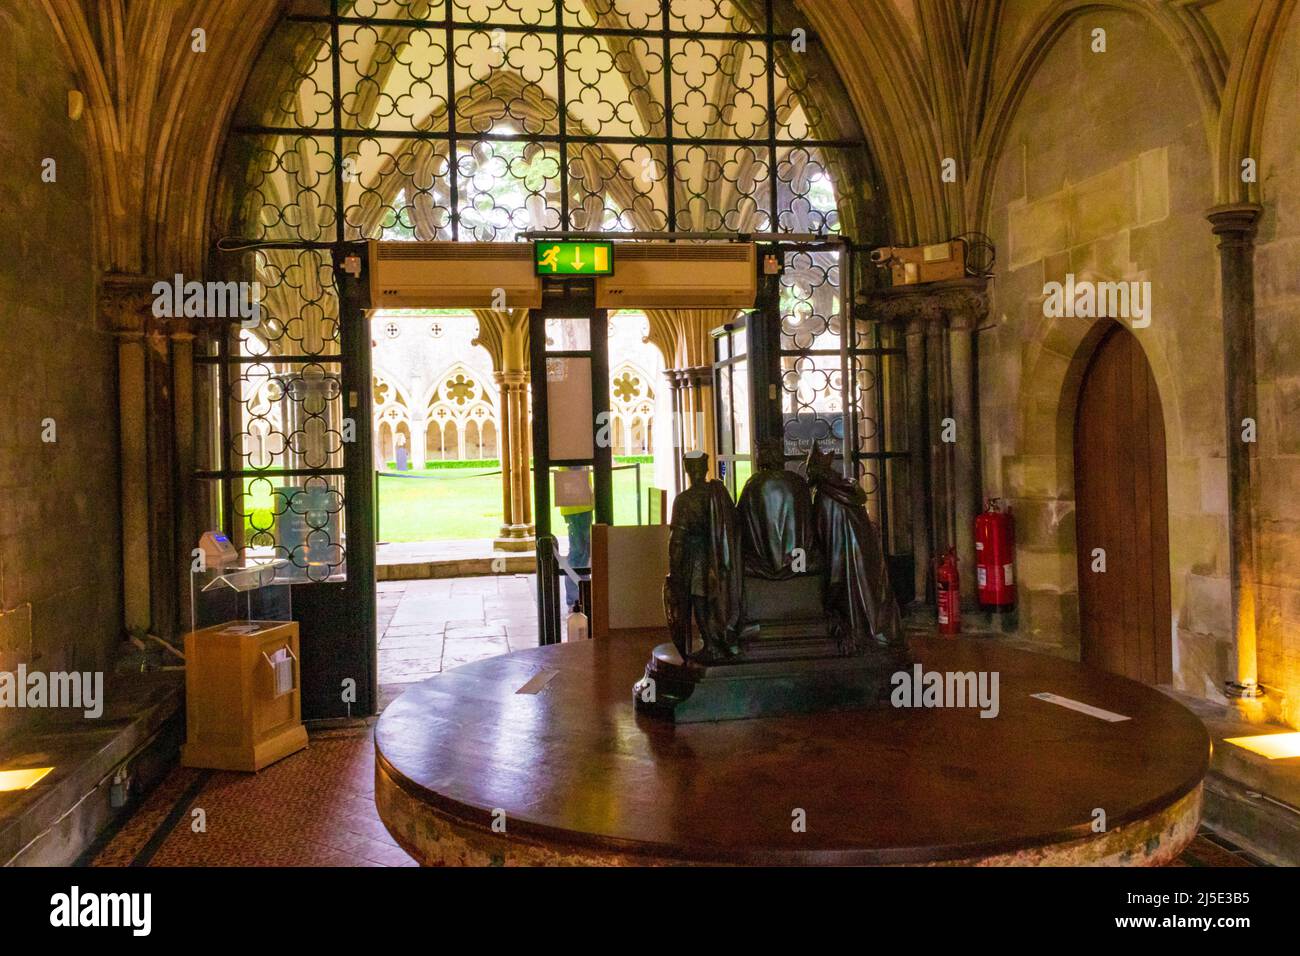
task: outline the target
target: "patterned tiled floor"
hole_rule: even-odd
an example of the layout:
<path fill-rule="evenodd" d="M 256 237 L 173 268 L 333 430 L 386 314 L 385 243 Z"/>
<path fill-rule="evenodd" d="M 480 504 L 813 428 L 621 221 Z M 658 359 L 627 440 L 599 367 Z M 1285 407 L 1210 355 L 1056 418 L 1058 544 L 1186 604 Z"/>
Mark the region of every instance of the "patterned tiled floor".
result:
<path fill-rule="evenodd" d="M 254 775 L 175 768 L 130 817 L 125 825 L 88 856 L 92 865 L 243 866 L 414 865 L 390 837 L 378 817 L 373 801 L 374 748 L 372 726 L 348 729 L 312 733 L 310 747 Z M 392 700 L 408 685 L 458 665 L 537 644 L 534 579 L 530 574 L 485 577 L 383 582 L 378 584 L 379 678 L 382 705 Z"/>
<path fill-rule="evenodd" d="M 92 852 L 90 863 L 95 866 L 410 866 L 415 862 L 397 846 L 378 817 L 373 800 L 374 754 L 371 726 L 312 733 L 309 747 L 255 774 L 175 768 L 102 848 Z"/>
<path fill-rule="evenodd" d="M 1203 826 L 1198 834 L 1175 862 L 1171 865 L 1178 866 L 1209 867 L 1250 867 L 1269 866 L 1270 864 L 1237 845 L 1227 838 Z"/>

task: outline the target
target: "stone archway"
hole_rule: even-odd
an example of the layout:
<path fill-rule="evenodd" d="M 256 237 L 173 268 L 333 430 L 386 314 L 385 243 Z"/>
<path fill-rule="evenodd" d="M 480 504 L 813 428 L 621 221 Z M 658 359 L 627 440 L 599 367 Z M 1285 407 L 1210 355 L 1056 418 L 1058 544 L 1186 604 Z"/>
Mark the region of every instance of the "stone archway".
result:
<path fill-rule="evenodd" d="M 1080 595 L 1077 565 L 1080 546 L 1076 532 L 1076 424 L 1087 371 L 1101 344 L 1119 327 L 1133 339 L 1153 377 L 1160 399 L 1156 404 L 1166 457 L 1177 457 L 1185 430 L 1179 416 L 1175 378 L 1161 339 L 1145 332 L 1139 336 L 1109 317 L 1092 320 L 1065 317 L 1044 320 L 1038 336 L 1027 350 L 1034 356 L 1025 369 L 1016 410 L 1015 442 L 1019 453 L 1003 462 L 1003 495 L 1010 501 L 1017 519 L 1017 575 L 1024 623 L 1031 634 L 1050 625 L 1064 653 L 1080 653 Z M 1167 493 L 1160 506 L 1167 512 L 1170 506 Z M 1175 597 L 1181 596 L 1181 587 L 1172 588 Z M 1188 501 L 1178 501 L 1179 507 L 1191 507 Z M 1166 579 L 1175 568 L 1166 567 Z"/>

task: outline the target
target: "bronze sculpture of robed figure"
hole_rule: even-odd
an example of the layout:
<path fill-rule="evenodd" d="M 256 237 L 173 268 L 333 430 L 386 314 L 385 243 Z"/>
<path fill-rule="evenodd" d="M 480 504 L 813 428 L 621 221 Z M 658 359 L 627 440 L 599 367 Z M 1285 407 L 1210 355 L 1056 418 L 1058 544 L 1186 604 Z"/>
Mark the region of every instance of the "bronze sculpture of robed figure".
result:
<path fill-rule="evenodd" d="M 723 483 L 708 479 L 708 455 L 688 452 L 683 461 L 692 485 L 674 501 L 663 603 L 672 643 L 658 646 L 635 692 L 637 709 L 680 722 L 713 720 L 876 704 L 886 696 L 889 676 L 906 662 L 900 614 L 890 586 L 883 548 L 860 486 L 836 473 L 833 457 L 813 446 L 806 462 L 807 477 L 785 468 L 784 448 L 778 440 L 759 442 L 757 467 L 734 506 Z"/>

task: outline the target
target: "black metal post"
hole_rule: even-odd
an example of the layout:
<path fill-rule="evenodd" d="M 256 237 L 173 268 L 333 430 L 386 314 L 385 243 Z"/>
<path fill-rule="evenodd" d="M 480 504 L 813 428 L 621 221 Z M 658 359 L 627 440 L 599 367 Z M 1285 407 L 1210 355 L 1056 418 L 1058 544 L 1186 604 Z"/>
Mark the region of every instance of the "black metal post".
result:
<path fill-rule="evenodd" d="M 593 417 L 596 428 L 593 457 L 594 475 L 595 521 L 608 525 L 613 525 L 612 450 L 608 348 L 608 311 L 597 309 L 591 312 L 590 329 L 591 370 Z M 600 441 L 602 432 L 609 437 Z"/>

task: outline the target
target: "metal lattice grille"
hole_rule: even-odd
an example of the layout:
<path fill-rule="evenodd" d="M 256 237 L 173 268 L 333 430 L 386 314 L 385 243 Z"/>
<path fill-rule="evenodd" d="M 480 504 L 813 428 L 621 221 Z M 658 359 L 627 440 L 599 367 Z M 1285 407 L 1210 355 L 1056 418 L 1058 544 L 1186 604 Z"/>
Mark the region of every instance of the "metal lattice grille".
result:
<path fill-rule="evenodd" d="M 256 555 L 286 557 L 310 580 L 336 580 L 346 576 L 343 471 L 345 413 L 342 383 L 352 361 L 340 346 L 340 304 L 331 264 L 347 243 L 365 239 L 510 241 L 526 230 L 799 232 L 862 235 L 872 231 L 870 178 L 865 145 L 824 51 L 791 0 L 295 0 L 259 59 L 239 108 L 226 158 L 222 197 L 229 232 L 261 246 L 234 271 L 265 286 L 264 314 L 254 329 L 236 328 L 201 359 L 217 372 L 219 430 L 201 477 L 236 542 Z M 842 373 L 828 369 L 826 389 L 843 387 Z M 829 315 L 817 292 L 807 308 Z"/>
<path fill-rule="evenodd" d="M 901 510 L 892 507 L 906 487 L 906 453 L 902 418 L 893 411 L 904 406 L 903 349 L 877 323 L 847 320 L 848 303 L 853 300 L 853 252 L 847 247 L 822 246 L 788 249 L 780 287 L 780 367 L 783 435 L 786 457 L 802 460 L 815 441 L 823 451 L 833 451 L 845 476 L 857 479 L 867 494 L 869 511 L 881 528 L 890 554 L 910 551 L 905 514 L 901 523 L 895 518 Z"/>
<path fill-rule="evenodd" d="M 528 229 L 789 231 L 838 232 L 857 215 L 836 192 L 835 181 L 866 182 L 861 135 L 844 110 L 843 94 L 820 46 L 788 0 L 480 0 L 448 3 L 408 0 L 343 0 L 287 19 L 260 64 L 237 127 L 246 160 L 236 199 L 247 239 L 311 243 L 376 238 L 507 240 Z"/>
<path fill-rule="evenodd" d="M 288 576 L 307 581 L 339 580 L 346 577 L 343 475 L 347 423 L 343 399 L 344 358 L 340 341 L 339 301 L 329 252 L 321 249 L 267 248 L 244 253 L 230 273 L 257 281 L 262 291 L 259 314 L 232 327 L 201 361 L 218 371 L 224 411 L 203 479 L 220 486 L 209 495 L 226 515 L 225 527 L 247 558 L 288 560 Z"/>

